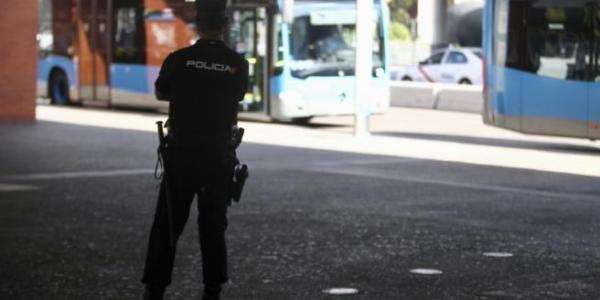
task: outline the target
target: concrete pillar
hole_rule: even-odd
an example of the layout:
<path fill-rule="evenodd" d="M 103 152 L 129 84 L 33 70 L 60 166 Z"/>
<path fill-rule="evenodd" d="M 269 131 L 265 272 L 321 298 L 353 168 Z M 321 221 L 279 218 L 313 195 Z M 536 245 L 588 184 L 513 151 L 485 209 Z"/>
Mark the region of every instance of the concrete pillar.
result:
<path fill-rule="evenodd" d="M 367 101 L 370 97 L 368 88 L 371 82 L 372 76 L 372 51 L 373 31 L 372 27 L 373 21 L 373 0 L 357 0 L 356 11 L 356 46 L 355 89 L 355 137 L 365 136 L 369 134 L 369 115 Z"/>
<path fill-rule="evenodd" d="M 35 121 L 36 91 L 37 65 L 37 46 L 36 37 L 39 22 L 38 15 L 38 0 L 27 0 L 11 1 L 1 0 L 0 5 L 0 49 L 0 91 L 0 121 Z"/>
<path fill-rule="evenodd" d="M 451 0 L 418 0 L 418 15 L 417 19 L 418 27 L 418 38 L 420 43 L 429 45 L 433 49 L 438 48 L 447 44 L 446 29 L 446 20 L 448 5 L 454 2 Z"/>

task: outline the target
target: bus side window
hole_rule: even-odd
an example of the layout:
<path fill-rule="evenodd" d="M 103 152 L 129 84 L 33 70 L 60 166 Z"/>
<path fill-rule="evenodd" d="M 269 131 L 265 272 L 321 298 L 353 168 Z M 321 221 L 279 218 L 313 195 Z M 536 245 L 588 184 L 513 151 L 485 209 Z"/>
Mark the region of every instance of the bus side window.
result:
<path fill-rule="evenodd" d="M 507 66 L 542 76 L 565 80 L 587 80 L 586 71 L 588 65 L 585 58 L 589 54 L 588 43 L 584 37 L 584 32 L 589 32 L 589 28 L 585 19 L 585 9 L 583 5 L 574 4 L 570 6 L 562 7 L 554 6 L 550 3 L 537 6 L 533 6 L 529 3 L 511 1 L 511 20 L 509 20 L 509 41 L 507 53 Z"/>
<path fill-rule="evenodd" d="M 52 53 L 54 41 L 53 30 L 53 8 L 52 4 L 50 0 L 42 0 L 40 3 L 40 15 L 39 30 L 37 38 L 39 54 L 42 55 L 47 55 Z"/>
<path fill-rule="evenodd" d="M 292 56 L 297 60 L 305 60 L 310 59 L 309 51 L 310 45 L 308 45 L 307 29 L 308 25 L 308 18 L 303 17 L 301 18 L 296 18 L 293 23 L 291 32 L 290 45 Z"/>
<path fill-rule="evenodd" d="M 114 61 L 118 62 L 139 63 L 143 62 L 140 55 L 139 43 L 140 45 L 139 19 L 142 17 L 138 15 L 138 11 L 135 6 L 124 6 L 122 7 L 116 7 L 114 11 L 114 34 L 113 53 Z"/>
<path fill-rule="evenodd" d="M 524 68 L 522 60 L 523 58 L 521 54 L 525 51 L 523 39 L 524 35 L 524 21 L 524 4 L 515 2 L 514 1 L 510 3 L 510 8 L 508 24 L 508 35 L 506 61 L 506 66 L 517 69 L 523 70 Z"/>
<path fill-rule="evenodd" d="M 276 27 L 275 43 L 276 50 L 274 54 L 274 67 L 272 72 L 274 76 L 280 75 L 283 73 L 284 61 L 284 52 L 285 50 L 283 45 L 282 24 L 281 22 L 277 22 Z"/>

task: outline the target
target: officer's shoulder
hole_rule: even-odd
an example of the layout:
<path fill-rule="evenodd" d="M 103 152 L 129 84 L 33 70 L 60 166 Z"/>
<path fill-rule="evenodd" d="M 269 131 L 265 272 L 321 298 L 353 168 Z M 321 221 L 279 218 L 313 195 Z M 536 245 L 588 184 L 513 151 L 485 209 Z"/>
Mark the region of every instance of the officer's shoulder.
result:
<path fill-rule="evenodd" d="M 189 53 L 193 51 L 193 47 L 192 46 L 188 46 L 188 47 L 181 48 L 170 53 L 169 56 L 171 56 L 174 58 L 180 57 Z"/>
<path fill-rule="evenodd" d="M 182 53 L 182 52 L 180 51 L 184 49 L 180 49 L 170 53 L 165 57 L 164 62 L 165 65 L 171 65 L 176 64 L 177 61 L 179 61 Z"/>
<path fill-rule="evenodd" d="M 230 58 L 231 59 L 235 61 L 239 64 L 244 65 L 242 64 L 247 64 L 247 60 L 241 55 L 234 50 L 228 47 L 224 47 L 226 48 L 225 52 L 226 51 Z"/>

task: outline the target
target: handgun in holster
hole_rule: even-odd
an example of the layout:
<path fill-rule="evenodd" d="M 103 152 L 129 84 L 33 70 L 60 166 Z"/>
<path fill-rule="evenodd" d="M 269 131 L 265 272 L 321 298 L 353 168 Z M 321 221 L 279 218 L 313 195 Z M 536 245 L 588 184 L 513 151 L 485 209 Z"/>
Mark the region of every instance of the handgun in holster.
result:
<path fill-rule="evenodd" d="M 236 150 L 241 144 L 244 133 L 244 128 L 238 127 L 236 124 L 232 129 L 230 145 L 230 150 L 231 148 L 234 163 L 233 166 L 233 173 L 230 191 L 231 199 L 236 202 L 240 201 L 244 186 L 249 174 L 248 166 L 246 164 L 242 164 L 237 158 Z"/>

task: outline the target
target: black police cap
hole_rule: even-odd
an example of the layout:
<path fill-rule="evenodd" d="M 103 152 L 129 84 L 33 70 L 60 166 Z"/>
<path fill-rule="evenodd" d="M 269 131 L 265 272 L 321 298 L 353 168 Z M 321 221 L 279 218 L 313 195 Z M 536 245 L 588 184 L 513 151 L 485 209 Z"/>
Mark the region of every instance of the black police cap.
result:
<path fill-rule="evenodd" d="M 198 15 L 206 16 L 213 15 L 224 15 L 227 1 L 225 0 L 196 0 L 196 7 Z"/>
<path fill-rule="evenodd" d="M 211 30 L 216 30 L 221 28 L 225 23 L 225 12 L 227 0 L 196 0 L 197 19 L 199 24 L 206 29 Z"/>

